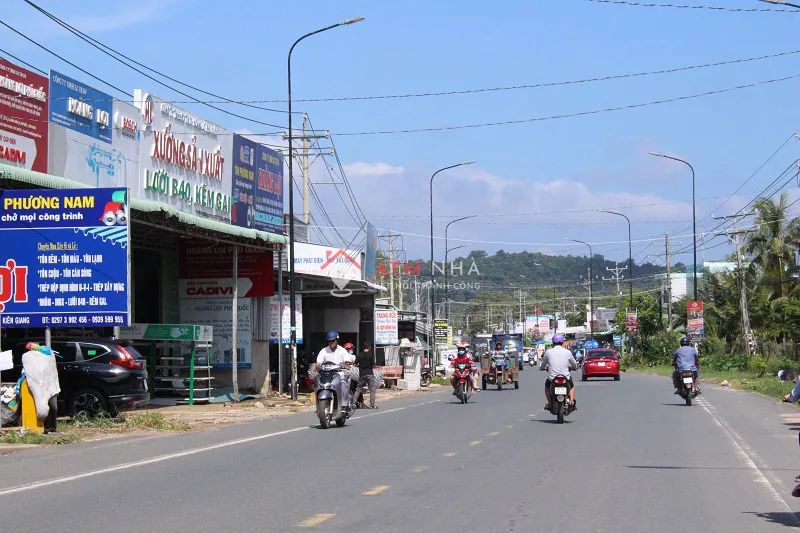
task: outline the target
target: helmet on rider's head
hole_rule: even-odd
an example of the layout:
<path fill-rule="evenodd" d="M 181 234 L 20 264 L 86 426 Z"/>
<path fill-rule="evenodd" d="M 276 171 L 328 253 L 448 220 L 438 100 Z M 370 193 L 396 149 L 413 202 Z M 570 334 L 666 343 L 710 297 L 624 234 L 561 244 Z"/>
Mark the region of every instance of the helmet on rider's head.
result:
<path fill-rule="evenodd" d="M 344 349 L 350 351 L 354 350 L 354 346 L 352 343 L 348 342 L 343 345 Z"/>
<path fill-rule="evenodd" d="M 682 347 L 685 346 L 689 346 L 690 344 L 690 343 L 689 339 L 685 336 L 680 339 L 680 344 Z"/>
<path fill-rule="evenodd" d="M 339 339 L 339 334 L 335 331 L 328 331 L 326 334 L 326 341 L 330 343 L 331 342 Z"/>
<path fill-rule="evenodd" d="M 466 353 L 466 348 L 463 346 L 459 346 L 457 350 L 457 353 L 460 355 L 465 355 Z"/>
<path fill-rule="evenodd" d="M 495 348 L 498 349 L 502 349 L 503 347 L 503 343 L 499 341 L 497 343 L 496 341 Z"/>
<path fill-rule="evenodd" d="M 553 344 L 558 345 L 563 344 L 564 340 L 565 340 L 563 335 L 559 333 L 555 333 L 552 339 Z"/>

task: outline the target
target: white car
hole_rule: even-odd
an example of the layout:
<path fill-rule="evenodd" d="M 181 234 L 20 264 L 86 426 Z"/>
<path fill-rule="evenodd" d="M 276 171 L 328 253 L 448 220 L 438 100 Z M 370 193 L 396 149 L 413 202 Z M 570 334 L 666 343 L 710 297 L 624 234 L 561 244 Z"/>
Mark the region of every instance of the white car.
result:
<path fill-rule="evenodd" d="M 530 353 L 528 352 L 523 352 L 522 357 L 522 362 L 525 363 L 529 363 L 530 359 Z"/>

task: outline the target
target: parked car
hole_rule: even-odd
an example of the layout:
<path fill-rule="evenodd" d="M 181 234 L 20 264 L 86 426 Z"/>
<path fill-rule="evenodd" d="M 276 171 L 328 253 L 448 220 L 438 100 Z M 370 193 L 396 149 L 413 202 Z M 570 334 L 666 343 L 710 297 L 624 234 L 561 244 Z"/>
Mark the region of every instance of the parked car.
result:
<path fill-rule="evenodd" d="M 74 416 L 82 414 L 92 417 L 102 411 L 114 414 L 122 410 L 145 407 L 149 400 L 146 364 L 144 357 L 133 347 L 122 342 L 109 339 L 87 338 L 60 338 L 51 340 L 51 348 L 59 353 L 56 361 L 61 392 L 58 397 L 59 413 Z M 3 380 L 15 381 L 19 378 L 22 368 L 22 356 L 27 350 L 25 346 L 29 340 L 13 345 L 12 351 L 13 369 L 3 372 Z M 42 339 L 30 339 L 43 345 Z"/>
<path fill-rule="evenodd" d="M 586 381 L 590 377 L 613 377 L 615 381 L 620 381 L 620 368 L 619 359 L 613 350 L 609 349 L 588 349 L 583 360 L 582 371 L 582 381 Z"/>

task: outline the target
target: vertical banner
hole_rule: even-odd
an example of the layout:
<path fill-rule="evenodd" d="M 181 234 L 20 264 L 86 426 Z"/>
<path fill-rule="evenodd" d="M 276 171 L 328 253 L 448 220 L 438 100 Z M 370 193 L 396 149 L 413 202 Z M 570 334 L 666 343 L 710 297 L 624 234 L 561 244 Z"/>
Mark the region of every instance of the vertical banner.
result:
<path fill-rule="evenodd" d="M 256 160 L 255 207 L 254 221 L 255 229 L 278 234 L 283 234 L 283 170 L 284 164 L 281 154 L 264 146 L 259 144 L 257 148 Z"/>
<path fill-rule="evenodd" d="M 397 345 L 399 341 L 398 334 L 398 312 L 394 310 L 378 310 L 376 309 L 374 313 L 375 335 L 375 345 Z"/>
<path fill-rule="evenodd" d="M 691 342 L 701 342 L 704 338 L 704 328 L 703 305 L 703 301 L 689 301 L 687 304 L 687 336 Z"/>
<path fill-rule="evenodd" d="M 378 236 L 376 228 L 369 222 L 367 222 L 366 229 L 367 238 L 366 242 L 364 266 L 364 271 L 363 275 L 365 280 L 372 283 L 376 283 L 376 267 L 378 243 Z"/>
<path fill-rule="evenodd" d="M 257 143 L 234 133 L 233 137 L 232 188 L 232 203 L 231 222 L 235 225 L 242 227 L 254 229 L 256 208 L 255 201 Z"/>
<path fill-rule="evenodd" d="M 6 61 L 0 58 L 0 163 L 6 164 L 44 173 L 48 172 L 48 106 L 49 82 L 47 78 Z"/>
<path fill-rule="evenodd" d="M 279 296 L 276 295 L 271 298 L 270 311 L 270 329 L 269 342 L 276 345 L 280 339 L 283 344 L 288 344 L 291 342 L 290 313 L 290 295 L 283 295 L 283 302 L 280 301 Z M 303 327 L 302 304 L 302 295 L 297 294 L 295 298 L 296 340 L 297 344 L 303 344 Z M 281 312 L 283 320 L 281 330 Z"/>
<path fill-rule="evenodd" d="M 62 189 L 58 190 L 0 190 L 0 312 L 3 327 L 102 327 L 125 326 L 129 325 L 129 227 L 127 189 Z"/>
<path fill-rule="evenodd" d="M 436 344 L 446 344 L 448 340 L 449 329 L 448 328 L 448 322 L 445 320 L 434 320 L 434 338 Z"/>
<path fill-rule="evenodd" d="M 636 334 L 638 329 L 638 310 L 626 309 L 626 332 L 632 336 Z"/>

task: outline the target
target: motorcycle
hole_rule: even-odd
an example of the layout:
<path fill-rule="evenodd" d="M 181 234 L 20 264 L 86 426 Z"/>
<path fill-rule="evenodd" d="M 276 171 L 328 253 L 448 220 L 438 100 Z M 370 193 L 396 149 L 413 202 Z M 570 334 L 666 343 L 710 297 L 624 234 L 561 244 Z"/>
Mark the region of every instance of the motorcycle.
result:
<path fill-rule="evenodd" d="M 454 371 L 454 380 L 456 383 L 456 396 L 460 399 L 462 404 L 467 403 L 472 392 L 472 377 L 470 367 L 465 363 L 458 363 Z"/>
<path fill-rule="evenodd" d="M 502 390 L 502 388 L 504 381 L 505 366 L 508 359 L 507 355 L 506 357 L 502 358 L 496 358 L 494 363 L 495 381 L 498 390 Z"/>
<path fill-rule="evenodd" d="M 435 375 L 438 377 L 446 377 L 446 368 L 444 364 L 442 363 L 437 363 L 435 367 Z"/>
<path fill-rule="evenodd" d="M 343 427 L 349 417 L 353 414 L 353 410 L 349 403 L 349 391 L 346 384 L 346 371 L 338 363 L 326 362 L 318 366 L 315 386 L 317 415 L 323 428 L 328 430 L 333 420 L 338 427 Z"/>
<path fill-rule="evenodd" d="M 694 381 L 693 372 L 690 370 L 679 371 L 680 375 L 678 394 L 685 400 L 687 406 L 692 406 L 692 399 L 697 396 L 697 390 Z"/>
<path fill-rule="evenodd" d="M 559 374 L 551 380 L 550 391 L 551 404 L 550 405 L 550 413 L 556 416 L 559 424 L 564 424 L 564 418 L 570 414 L 574 409 L 574 404 L 569 401 L 569 393 L 570 385 L 567 377 Z"/>
<path fill-rule="evenodd" d="M 421 369 L 420 382 L 420 387 L 428 387 L 432 381 L 432 377 L 431 370 L 430 366 L 426 366 Z"/>

